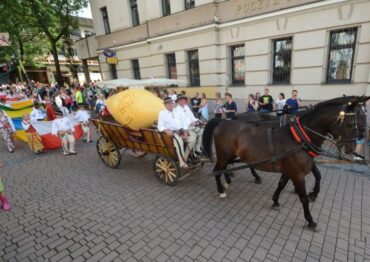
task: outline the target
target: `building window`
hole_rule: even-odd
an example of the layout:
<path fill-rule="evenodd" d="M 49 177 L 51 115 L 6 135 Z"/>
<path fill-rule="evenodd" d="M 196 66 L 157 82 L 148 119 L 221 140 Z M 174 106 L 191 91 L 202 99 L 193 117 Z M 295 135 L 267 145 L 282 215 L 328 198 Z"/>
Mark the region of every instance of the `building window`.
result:
<path fill-rule="evenodd" d="M 190 80 L 190 85 L 193 86 L 200 86 L 200 80 L 199 65 L 198 50 L 188 51 L 189 70 Z"/>
<path fill-rule="evenodd" d="M 81 38 L 81 31 L 78 29 L 74 30 L 71 32 L 71 34 L 73 37 Z"/>
<path fill-rule="evenodd" d="M 107 9 L 108 8 L 104 7 L 100 9 L 101 11 L 103 21 L 105 32 L 105 34 L 109 34 L 111 33 L 110 28 L 109 19 Z"/>
<path fill-rule="evenodd" d="M 117 73 L 116 65 L 114 64 L 110 64 L 111 70 L 111 75 L 112 79 L 116 79 L 118 78 Z"/>
<path fill-rule="evenodd" d="M 348 29 L 344 29 L 330 32 L 330 36 L 329 51 L 328 64 L 327 75 L 326 79 L 327 83 L 347 83 L 351 81 L 354 55 L 356 42 L 357 28 L 352 28 Z"/>
<path fill-rule="evenodd" d="M 274 46 L 273 63 L 273 84 L 289 84 L 290 82 L 291 67 L 292 49 L 292 37 L 277 39 L 273 42 Z"/>
<path fill-rule="evenodd" d="M 170 0 L 162 0 L 162 6 L 163 16 L 167 16 L 171 14 L 170 5 Z"/>
<path fill-rule="evenodd" d="M 195 0 L 185 0 L 185 9 L 187 10 L 195 7 Z"/>
<path fill-rule="evenodd" d="M 131 13 L 132 17 L 133 26 L 136 26 L 140 24 L 139 15 L 138 11 L 137 0 L 130 0 Z"/>
<path fill-rule="evenodd" d="M 239 85 L 244 84 L 245 78 L 245 50 L 244 45 L 237 45 L 239 46 L 235 46 L 231 47 L 231 51 L 232 71 L 232 84 L 237 85 Z"/>
<path fill-rule="evenodd" d="M 138 59 L 134 59 L 136 60 L 132 60 L 132 64 L 134 76 L 134 79 L 140 80 L 141 79 L 140 70 L 139 63 Z"/>
<path fill-rule="evenodd" d="M 171 79 L 177 79 L 177 73 L 176 60 L 175 53 L 171 53 L 166 55 L 167 60 L 168 72 L 168 78 Z"/>

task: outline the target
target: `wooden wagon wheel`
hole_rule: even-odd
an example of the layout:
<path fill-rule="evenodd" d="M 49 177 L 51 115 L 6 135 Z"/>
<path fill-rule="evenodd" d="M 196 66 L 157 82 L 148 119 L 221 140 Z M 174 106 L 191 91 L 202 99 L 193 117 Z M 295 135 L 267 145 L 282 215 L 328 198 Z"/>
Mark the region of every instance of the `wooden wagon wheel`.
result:
<path fill-rule="evenodd" d="M 109 167 L 113 168 L 117 168 L 119 165 L 121 160 L 121 156 L 118 147 L 106 138 L 102 136 L 98 138 L 97 145 L 97 149 L 99 156 L 105 164 Z"/>
<path fill-rule="evenodd" d="M 177 184 L 178 179 L 180 176 L 180 170 L 178 165 L 173 159 L 166 156 L 157 156 L 154 162 L 153 163 L 153 170 L 156 176 L 163 182 L 168 185 L 172 186 Z"/>

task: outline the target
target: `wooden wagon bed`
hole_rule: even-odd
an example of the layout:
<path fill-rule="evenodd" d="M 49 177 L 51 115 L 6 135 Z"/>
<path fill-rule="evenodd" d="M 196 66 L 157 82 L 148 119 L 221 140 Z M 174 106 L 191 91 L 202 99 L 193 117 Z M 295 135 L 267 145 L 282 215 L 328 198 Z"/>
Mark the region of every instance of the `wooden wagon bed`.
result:
<path fill-rule="evenodd" d="M 91 119 L 100 134 L 100 136 L 97 142 L 97 150 L 100 157 L 106 165 L 112 168 L 116 168 L 120 165 L 121 154 L 120 149 L 129 149 L 137 153 L 148 153 L 156 155 L 156 157 L 153 163 L 153 170 L 160 180 L 167 184 L 172 185 L 176 184 L 181 175 L 180 169 L 178 163 L 178 159 L 173 142 L 172 137 L 160 132 L 156 129 L 141 129 L 137 131 L 132 130 L 122 125 L 112 121 L 106 121 L 98 119 Z"/>

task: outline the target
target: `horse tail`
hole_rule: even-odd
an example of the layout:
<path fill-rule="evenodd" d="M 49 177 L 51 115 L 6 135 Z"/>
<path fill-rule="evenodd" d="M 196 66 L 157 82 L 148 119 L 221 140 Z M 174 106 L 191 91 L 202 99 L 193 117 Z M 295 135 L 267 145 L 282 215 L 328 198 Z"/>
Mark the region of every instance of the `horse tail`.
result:
<path fill-rule="evenodd" d="M 202 139 L 203 149 L 205 156 L 211 158 L 212 154 L 212 147 L 213 137 L 213 133 L 215 129 L 219 124 L 222 120 L 221 118 L 214 118 L 207 122 L 203 132 Z"/>

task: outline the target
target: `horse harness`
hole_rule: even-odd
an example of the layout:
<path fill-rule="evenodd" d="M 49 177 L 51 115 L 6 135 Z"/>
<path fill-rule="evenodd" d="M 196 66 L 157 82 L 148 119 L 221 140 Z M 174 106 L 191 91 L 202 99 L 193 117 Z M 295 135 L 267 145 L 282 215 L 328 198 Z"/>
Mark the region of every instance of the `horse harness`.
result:
<path fill-rule="evenodd" d="M 351 160 L 345 156 L 345 154 L 341 152 L 339 156 L 323 149 L 312 142 L 306 131 L 314 134 L 336 145 L 339 150 L 342 142 L 352 142 L 357 140 L 357 137 L 348 139 L 342 139 L 340 136 L 338 140 L 335 140 L 327 136 L 322 135 L 316 131 L 302 125 L 298 116 L 294 115 L 283 115 L 279 120 L 279 128 L 289 125 L 290 132 L 299 145 L 296 146 L 280 154 L 276 154 L 273 139 L 273 133 L 274 127 L 267 128 L 267 133 L 268 147 L 270 158 L 261 161 L 232 168 L 225 170 L 214 171 L 213 175 L 219 175 L 225 172 L 231 172 L 253 167 L 264 164 L 271 163 L 273 164 L 279 160 L 285 157 L 295 153 L 303 149 L 313 158 L 317 157 L 321 155 L 335 158 Z M 358 130 L 356 113 L 348 113 L 343 110 L 341 110 L 335 122 L 340 121 L 341 126 L 342 126 L 346 117 L 354 117 L 356 133 L 358 133 Z M 230 163 L 233 164 L 242 162 L 240 158 Z"/>
<path fill-rule="evenodd" d="M 336 158 L 343 159 L 349 158 L 342 152 L 341 147 L 343 142 L 355 142 L 358 138 L 359 130 L 356 112 L 345 112 L 344 107 L 339 113 L 337 119 L 331 124 L 336 124 L 339 120 L 340 126 L 343 126 L 346 117 L 352 117 L 354 122 L 355 130 L 355 136 L 351 138 L 343 138 L 339 135 L 338 139 L 333 139 L 332 134 L 323 135 L 318 132 L 307 127 L 302 125 L 299 117 L 295 116 L 291 116 L 290 121 L 290 130 L 292 134 L 295 139 L 306 151 L 311 157 L 317 157 L 320 155 Z M 339 156 L 327 151 L 316 145 L 312 142 L 306 131 L 320 137 L 336 146 L 340 153 Z M 350 106 L 351 102 L 347 104 Z"/>

